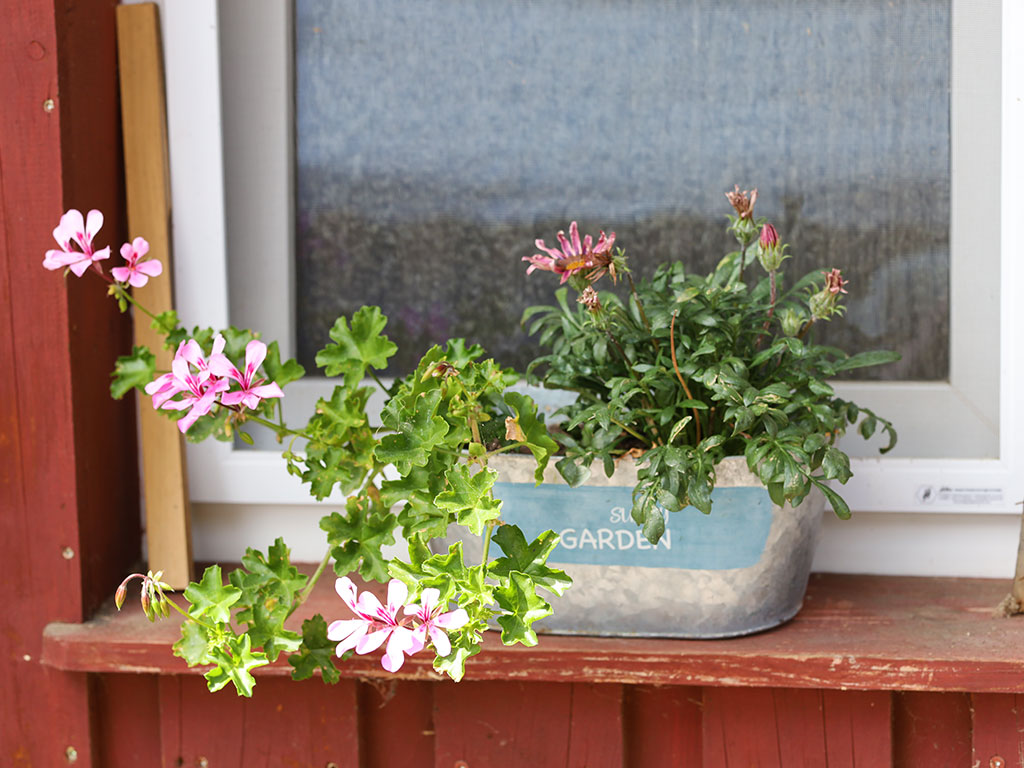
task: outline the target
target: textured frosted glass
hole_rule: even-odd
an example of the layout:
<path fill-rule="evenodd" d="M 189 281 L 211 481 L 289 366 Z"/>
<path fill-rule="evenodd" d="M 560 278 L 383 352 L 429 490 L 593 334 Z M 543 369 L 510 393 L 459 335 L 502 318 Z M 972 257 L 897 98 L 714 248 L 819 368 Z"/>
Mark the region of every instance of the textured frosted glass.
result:
<path fill-rule="evenodd" d="M 950 0 L 750 0 L 746 2 L 658 0 L 347 0 L 336 2 L 298 0 L 296 7 L 297 261 L 299 350 L 308 366 L 336 315 L 378 302 L 390 317 L 389 333 L 405 350 L 395 366 L 403 371 L 432 343 L 456 335 L 481 343 L 501 361 L 521 367 L 537 350 L 517 326 L 524 306 L 549 300 L 557 280 L 544 272 L 526 277 L 521 257 L 535 253 L 534 238 L 548 239 L 577 218 L 583 231 L 614 230 L 641 275 L 663 260 L 681 259 L 693 270 L 708 271 L 731 244 L 724 233 L 727 189 L 759 187 L 758 214 L 769 216 L 792 247 L 791 273 L 839 265 L 850 280 L 847 317 L 824 327 L 817 337 L 850 349 L 897 348 L 905 359 L 871 375 L 891 379 L 944 379 L 948 373 Z"/>

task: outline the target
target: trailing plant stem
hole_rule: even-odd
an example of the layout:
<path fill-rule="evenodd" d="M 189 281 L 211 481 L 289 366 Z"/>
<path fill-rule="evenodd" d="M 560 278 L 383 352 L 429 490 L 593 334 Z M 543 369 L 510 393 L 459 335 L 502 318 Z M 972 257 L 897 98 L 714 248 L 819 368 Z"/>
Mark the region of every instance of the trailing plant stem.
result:
<path fill-rule="evenodd" d="M 693 396 L 678 366 L 675 347 L 674 330 L 677 314 L 677 312 L 673 312 L 670 324 L 670 349 L 672 362 L 674 371 L 688 399 L 693 400 Z M 702 435 L 700 417 L 695 406 L 692 409 L 694 419 L 696 438 L 696 444 L 700 443 L 702 439 Z"/>
<path fill-rule="evenodd" d="M 760 348 L 764 335 L 768 333 L 774 313 L 777 297 L 776 271 L 772 269 L 769 273 L 770 293 L 770 302 L 767 316 L 761 331 L 758 335 L 754 348 Z"/>
<path fill-rule="evenodd" d="M 330 560 L 330 548 L 328 548 L 318 566 L 310 578 L 306 586 L 300 593 L 289 611 L 289 616 L 300 606 L 307 600 L 318 580 L 326 568 Z"/>
<path fill-rule="evenodd" d="M 481 564 L 485 566 L 488 561 L 490 541 L 496 522 L 492 520 L 485 524 L 485 528 L 483 544 L 483 551 Z"/>

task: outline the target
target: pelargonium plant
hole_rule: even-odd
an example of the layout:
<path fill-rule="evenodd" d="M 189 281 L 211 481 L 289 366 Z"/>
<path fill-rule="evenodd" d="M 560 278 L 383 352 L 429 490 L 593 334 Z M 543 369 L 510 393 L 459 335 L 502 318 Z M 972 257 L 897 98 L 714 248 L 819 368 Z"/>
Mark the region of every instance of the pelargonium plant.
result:
<path fill-rule="evenodd" d="M 631 515 L 652 543 L 660 540 L 665 524 L 664 510 L 675 511 L 689 505 L 710 514 L 717 462 L 727 456 L 744 456 L 776 504 L 799 504 L 814 487 L 824 493 L 838 517 L 849 517 L 849 507 L 828 481 L 846 482 L 851 475 L 848 457 L 835 442 L 853 424 L 865 439 L 881 427 L 890 438 L 882 453 L 892 449 L 897 437 L 890 421 L 837 396 L 827 380 L 844 371 L 897 360 L 897 353 L 876 350 L 852 355 L 814 342 L 814 329 L 845 311 L 840 301 L 848 283 L 837 267 L 813 271 L 788 285 L 781 267 L 791 256 L 773 224 L 753 215 L 758 193 L 736 189 L 726 196 L 734 209 L 727 228 L 738 244 L 709 275 L 692 274 L 679 262 L 660 265 L 650 279 L 634 282 L 624 251 L 614 247 L 616 234 L 580 237 L 576 223 L 558 237 L 558 248 L 537 239 L 539 253 L 527 258 L 527 272 L 548 271 L 561 278 L 554 305 L 528 308 L 522 322 L 548 352 L 535 360 L 530 369 L 545 387 L 578 393 L 575 401 L 560 410 L 562 431 L 557 437 L 566 454 L 555 464 L 570 486 L 584 482 L 597 461 L 610 477 L 618 460 L 633 455 L 640 462 Z M 626 279 L 625 297 L 595 288 L 604 276 L 613 282 Z M 763 271 L 755 277 L 750 268 L 756 259 Z"/>
<path fill-rule="evenodd" d="M 163 272 L 140 237 L 120 248 L 125 264 L 103 272 L 111 250 L 93 246 L 104 219 L 99 211 L 65 213 L 53 234 L 60 248 L 47 251 L 43 266 L 82 277 L 88 272 L 102 279 L 123 312 L 133 305 L 165 338 L 166 349 L 175 351 L 170 370 L 158 371 L 152 350 L 138 346 L 117 361 L 110 392 L 117 399 L 135 389 L 175 422 L 188 439 L 252 440 L 250 429 L 267 429 L 283 444 L 286 467 L 321 502 L 338 491 L 346 497 L 341 510 L 332 511 L 319 521 L 326 538 L 324 556 L 311 577 L 295 568 L 280 537 L 265 552 L 249 549 L 225 581 L 220 565 L 211 566 L 183 591 L 184 608 L 169 598 L 161 573 L 131 574 L 116 591 L 115 602 L 120 609 L 133 579 L 141 579 L 141 606 L 149 619 L 182 613 L 181 638 L 172 649 L 191 666 L 209 666 L 207 685 L 213 691 L 232 683 L 240 695 L 250 696 L 255 682 L 251 671 L 287 653 L 296 680 L 319 674 L 329 684 L 341 677 L 331 657 L 381 652 L 382 667 L 397 672 L 409 655 L 431 653 L 435 669 L 459 680 L 469 658 L 478 653 L 485 628 L 496 622 L 504 644 L 537 644 L 533 623 L 552 613 L 544 592 L 561 596 L 572 580 L 545 563 L 558 538 L 549 530 L 531 543 L 517 526 L 500 523 L 501 503 L 492 493 L 497 473 L 487 467 L 490 456 L 517 449 L 535 456 L 538 483 L 555 446 L 531 398 L 509 389 L 516 376 L 485 357 L 482 349 L 457 339 L 428 350 L 413 373 L 388 385 L 377 377 L 397 348 L 383 333 L 387 320 L 376 306 L 337 319 L 315 363 L 338 382 L 303 426 L 286 425 L 280 405 L 289 385 L 306 373 L 296 360 L 281 361 L 277 342 L 265 343 L 251 330 L 182 327 L 174 310 L 156 314 L 139 304 L 130 291 Z M 330 623 L 319 614 L 302 622 L 301 633 L 284 627 L 330 564 L 337 577 L 339 616 Z M 436 553 L 428 546 L 455 525 L 482 539 L 482 561 L 466 563 L 460 541 Z M 387 582 L 386 604 L 349 578 L 357 573 L 365 580 Z M 376 426 L 367 411 L 368 400 L 378 387 L 388 396 Z M 381 548 L 394 543 L 398 531 L 408 544 L 408 557 L 387 558 Z"/>

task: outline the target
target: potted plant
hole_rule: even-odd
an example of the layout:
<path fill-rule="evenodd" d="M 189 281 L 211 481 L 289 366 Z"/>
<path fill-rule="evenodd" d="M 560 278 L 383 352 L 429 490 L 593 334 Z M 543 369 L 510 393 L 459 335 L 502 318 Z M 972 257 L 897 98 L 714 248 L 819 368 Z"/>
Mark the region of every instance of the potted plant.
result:
<path fill-rule="evenodd" d="M 132 574 L 118 587 L 114 601 L 120 610 L 131 582 L 139 578 L 141 606 L 150 620 L 180 612 L 182 633 L 173 650 L 191 666 L 204 666 L 211 691 L 233 684 L 239 695 L 251 696 L 255 681 L 250 671 L 286 655 L 296 680 L 319 674 L 328 684 L 340 678 L 332 658 L 383 651 L 380 664 L 388 671 L 399 671 L 408 655 L 431 653 L 435 669 L 459 680 L 469 658 L 479 652 L 484 630 L 497 623 L 503 643 L 533 645 L 538 641 L 531 624 L 551 612 L 545 595 L 562 594 L 572 582 L 565 574 L 544 564 L 557 539 L 550 530 L 528 540 L 515 525 L 498 525 L 502 506 L 491 490 L 497 474 L 486 465 L 495 454 L 520 448 L 532 455 L 539 478 L 555 446 L 529 397 L 508 388 L 516 376 L 459 339 L 427 350 L 414 373 L 387 386 L 377 377 L 397 348 L 383 333 L 387 321 L 377 307 L 363 307 L 350 318 L 338 318 L 315 362 L 337 382 L 304 425 L 286 425 L 280 406 L 289 384 L 305 374 L 296 360 L 281 361 L 277 342 L 266 344 L 248 329 L 183 328 L 174 310 L 155 315 L 136 301 L 130 290 L 160 276 L 162 268 L 141 236 L 120 248 L 124 263 L 105 272 L 110 250 L 93 244 L 103 221 L 102 213 L 70 210 L 53 231 L 58 247 L 46 252 L 45 268 L 100 278 L 123 312 L 134 306 L 138 322 L 145 315 L 175 353 L 170 371 L 156 371 L 154 353 L 142 346 L 117 360 L 110 391 L 116 399 L 135 389 L 146 395 L 189 439 L 252 440 L 250 429 L 269 429 L 283 445 L 286 467 L 321 501 L 339 490 L 344 501 L 321 519 L 326 553 L 311 576 L 291 564 L 288 547 L 280 537 L 265 551 L 250 549 L 226 579 L 219 565 L 208 567 L 200 580 L 184 589 L 184 606 L 170 600 L 160 573 Z M 337 615 L 310 617 L 298 628 L 288 621 L 331 565 L 339 598 Z M 433 554 L 427 543 L 457 526 L 478 539 L 476 559 L 465 558 L 461 541 Z M 375 387 L 388 395 L 378 424 L 366 408 Z M 408 557 L 387 558 L 381 551 L 401 533 L 408 544 Z M 358 573 L 363 579 L 387 583 L 385 601 L 350 578 Z"/>
<path fill-rule="evenodd" d="M 541 240 L 526 272 L 549 271 L 561 277 L 554 305 L 528 308 L 523 322 L 546 350 L 529 369 L 545 387 L 577 394 L 561 411 L 557 438 L 564 454 L 555 466 L 567 486 L 584 486 L 568 495 L 550 483 L 534 491 L 516 467 L 509 467 L 497 491 L 506 501 L 503 518 L 530 533 L 544 527 L 561 534 L 561 544 L 551 558 L 573 576 L 578 586 L 556 604 L 556 615 L 541 625 L 553 631 L 710 637 L 744 634 L 773 626 L 793 616 L 802 603 L 825 499 L 840 518 L 850 517 L 849 507 L 829 482 L 845 483 L 851 475 L 849 459 L 835 442 L 853 424 L 866 439 L 881 427 L 893 447 L 897 436 L 890 422 L 837 396 L 828 380 L 843 371 L 898 360 L 896 353 L 879 351 L 852 355 L 814 342 L 814 328 L 844 312 L 840 300 L 848 285 L 837 268 L 813 272 L 786 285 L 782 265 L 791 257 L 773 225 L 753 216 L 757 194 L 736 189 L 726 195 L 734 210 L 727 226 L 738 244 L 709 275 L 693 274 L 681 262 L 660 265 L 649 279 L 634 281 L 623 249 L 615 249 L 615 234 L 581 238 L 575 221 L 552 249 Z M 596 290 L 600 280 L 626 284 L 624 294 Z"/>
<path fill-rule="evenodd" d="M 104 273 L 110 250 L 93 244 L 103 216 L 69 211 L 53 232 L 59 247 L 46 253 L 45 268 L 101 278 L 122 310 L 146 316 L 176 354 L 170 371 L 156 371 L 153 352 L 140 346 L 117 361 L 110 393 L 143 392 L 190 439 L 251 440 L 251 428 L 269 429 L 284 446 L 283 460 L 319 501 L 339 490 L 346 500 L 319 521 L 326 538 L 325 556 L 308 577 L 293 566 L 283 539 L 261 552 L 251 548 L 228 578 L 214 565 L 184 591 L 184 607 L 170 600 L 159 573 L 133 574 L 118 588 L 115 601 L 120 609 L 132 579 L 141 579 L 140 600 L 148 618 L 182 613 L 182 635 L 173 650 L 191 666 L 204 666 L 211 691 L 232 684 L 240 695 L 252 695 L 252 670 L 286 654 L 296 680 L 319 674 L 328 683 L 340 678 L 331 657 L 382 651 L 382 667 L 396 672 L 410 654 L 432 653 L 435 669 L 459 680 L 489 626 L 499 626 L 503 643 L 536 644 L 534 623 L 552 614 L 551 601 L 564 596 L 573 579 L 548 563 L 562 536 L 561 552 L 586 549 L 587 534 L 571 532 L 546 509 L 540 520 L 529 520 L 529 503 L 490 466 L 509 453 L 530 488 L 556 475 L 548 460 L 563 445 L 557 473 L 572 485 L 582 485 L 595 461 L 617 479 L 590 483 L 625 486 L 627 502 L 612 510 L 624 522 L 629 514 L 643 532 L 598 532 L 592 548 L 603 552 L 609 542 L 644 554 L 666 552 L 674 530 L 664 522 L 690 504 L 716 520 L 729 518 L 723 496 L 747 464 L 764 486 L 755 505 L 792 503 L 798 514 L 771 514 L 766 537 L 776 539 L 784 527 L 813 528 L 815 513 L 806 500 L 817 488 L 843 517 L 849 510 L 826 481 L 848 479 L 850 465 L 834 441 L 862 412 L 836 397 L 824 379 L 842 370 L 896 359 L 891 353 L 846 354 L 810 343 L 809 329 L 839 312 L 844 283 L 837 270 L 809 276 L 784 293 L 779 267 L 787 255 L 771 225 L 752 219 L 753 198 L 736 192 L 731 227 L 740 245 L 708 278 L 686 274 L 681 264 L 661 267 L 652 279 L 634 285 L 622 250 L 612 252 L 614 238 L 560 237 L 562 250 L 531 257 L 531 268 L 556 272 L 580 294 L 574 306 L 562 288 L 555 307 L 530 310 L 526 317 L 551 351 L 532 366 L 545 385 L 578 393 L 552 439 L 533 399 L 510 388 L 517 377 L 460 339 L 429 349 L 411 374 L 386 386 L 377 376 L 396 349 L 383 333 L 388 320 L 373 306 L 337 320 L 316 364 L 338 381 L 304 425 L 287 425 L 279 406 L 289 384 L 304 375 L 303 367 L 247 329 L 184 328 L 173 310 L 155 315 L 137 303 L 130 291 L 162 272 L 142 237 L 120 248 L 124 264 Z M 610 617 L 609 594 L 631 598 L 636 566 L 608 567 L 600 561 L 574 567 Z M 337 617 L 314 616 L 295 628 L 289 620 L 330 565 L 340 599 Z M 675 562 L 644 581 L 644 590 L 677 590 Z M 628 299 L 597 292 L 593 284 L 603 276 L 629 281 Z M 381 550 L 401 533 L 408 545 L 407 556 L 387 559 Z M 354 574 L 387 584 L 385 601 L 349 578 Z M 387 394 L 378 424 L 366 409 L 374 387 Z M 749 288 L 742 274 L 757 257 L 768 276 Z M 858 428 L 867 437 L 879 424 L 895 438 L 890 424 L 869 412 Z M 727 544 L 766 526 L 762 520 L 723 534 Z M 724 538 L 705 529 L 686 536 L 695 542 Z M 759 580 L 768 584 L 791 579 L 773 572 Z"/>

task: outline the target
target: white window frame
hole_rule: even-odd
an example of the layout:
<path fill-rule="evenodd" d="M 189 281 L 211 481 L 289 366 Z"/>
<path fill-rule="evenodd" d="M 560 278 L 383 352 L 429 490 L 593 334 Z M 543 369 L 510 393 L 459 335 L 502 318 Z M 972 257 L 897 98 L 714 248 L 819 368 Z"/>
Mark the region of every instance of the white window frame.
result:
<path fill-rule="evenodd" d="M 951 272 L 951 354 L 949 383 L 848 383 L 837 387 L 842 395 L 884 413 L 930 426 L 899 436 L 904 453 L 932 458 L 854 458 L 854 478 L 841 490 L 855 512 L 853 522 L 829 523 L 815 568 L 830 571 L 997 576 L 1012 574 L 1024 481 L 1024 342 L 1024 305 L 1011 288 L 1022 284 L 1022 256 L 1016 216 L 1024 207 L 1024 147 L 1024 50 L 1013 42 L 1024 36 L 1024 4 L 997 0 L 953 0 L 953 78 Z M 284 352 L 294 349 L 291 81 L 292 5 L 275 0 L 221 0 L 219 6 L 202 0 L 178 0 L 162 4 L 172 187 L 175 281 L 178 309 L 187 324 L 226 326 L 229 320 L 259 328 L 267 339 L 279 338 Z M 322 513 L 303 485 L 286 473 L 278 450 L 243 450 L 213 441 L 188 447 L 189 489 L 195 508 L 196 553 L 201 557 L 230 557 L 247 543 L 265 546 L 258 523 L 243 536 L 229 535 L 243 513 L 251 523 L 263 514 L 274 536 L 286 518 L 274 514 L 275 504 L 299 514 L 305 529 Z M 307 414 L 323 382 L 297 382 L 288 388 L 289 410 Z M 314 530 L 287 534 L 294 551 L 316 560 L 321 546 Z M 229 239 L 233 254 L 245 254 L 244 268 L 232 271 L 233 295 L 228 299 Z M 249 76 L 258 71 L 262 86 L 255 91 L 234 85 L 238 73 Z M 221 45 L 249 53 L 221 70 Z M 225 199 L 225 178 L 257 194 Z M 955 444 L 967 458 L 941 458 L 933 446 Z M 993 197 L 999 199 L 1000 226 L 978 224 L 993 220 Z M 991 354 L 993 336 L 998 338 L 998 361 Z M 278 298 L 266 298 L 269 285 Z M 1001 119 L 992 119 L 995 102 Z"/>

